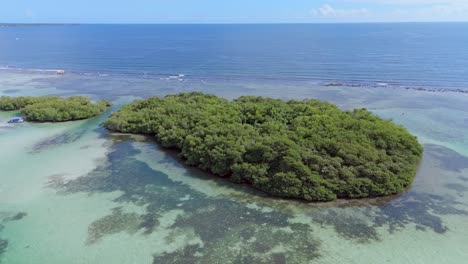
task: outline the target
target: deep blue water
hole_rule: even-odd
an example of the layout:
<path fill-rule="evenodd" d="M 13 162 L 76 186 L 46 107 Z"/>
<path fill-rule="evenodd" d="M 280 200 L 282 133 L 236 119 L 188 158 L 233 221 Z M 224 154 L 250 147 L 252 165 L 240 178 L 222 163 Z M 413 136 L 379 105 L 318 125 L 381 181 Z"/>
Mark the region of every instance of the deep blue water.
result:
<path fill-rule="evenodd" d="M 0 66 L 34 69 L 63 69 L 71 72 L 94 74 L 98 73 L 164 76 L 184 74 L 189 78 L 308 80 L 319 82 L 335 82 L 360 85 L 375 85 L 380 83 L 416 87 L 460 89 L 468 89 L 468 23 L 402 23 L 398 24 L 320 24 L 298 25 L 99 25 L 0 27 Z"/>

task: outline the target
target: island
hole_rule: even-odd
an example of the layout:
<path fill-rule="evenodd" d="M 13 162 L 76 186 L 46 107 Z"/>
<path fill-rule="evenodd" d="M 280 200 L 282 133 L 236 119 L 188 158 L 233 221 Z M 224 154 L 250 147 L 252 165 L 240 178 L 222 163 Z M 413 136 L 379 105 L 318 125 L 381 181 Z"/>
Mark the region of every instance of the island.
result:
<path fill-rule="evenodd" d="M 188 164 L 238 183 L 247 184 L 272 196 L 299 199 L 310 201 L 329 201 L 338 198 L 359 198 L 391 195 L 403 192 L 413 181 L 424 150 L 415 137 L 405 129 L 389 120 L 384 120 L 364 109 L 344 111 L 332 104 L 315 100 L 291 101 L 251 96 L 244 96 L 232 101 L 208 94 L 193 92 L 139 100 L 124 106 L 108 118 L 103 125 L 110 131 L 151 135 L 164 147 L 178 150 L 180 158 Z"/>
<path fill-rule="evenodd" d="M 106 100 L 102 100 L 94 103 L 88 98 L 83 96 L 72 96 L 67 98 L 56 96 L 35 96 L 12 97 L 2 96 L 0 99 L 0 111 L 19 111 L 25 120 L 36 122 L 61 122 L 87 119 L 99 115 L 112 105 L 110 101 Z"/>

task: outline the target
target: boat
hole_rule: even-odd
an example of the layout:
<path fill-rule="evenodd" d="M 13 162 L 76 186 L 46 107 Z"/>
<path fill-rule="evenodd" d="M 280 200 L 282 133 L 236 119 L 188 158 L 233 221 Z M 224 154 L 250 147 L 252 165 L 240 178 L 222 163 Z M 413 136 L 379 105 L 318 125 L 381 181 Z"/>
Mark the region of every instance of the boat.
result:
<path fill-rule="evenodd" d="M 21 117 L 15 117 L 11 118 L 8 122 L 9 123 L 24 123 L 24 119 Z"/>

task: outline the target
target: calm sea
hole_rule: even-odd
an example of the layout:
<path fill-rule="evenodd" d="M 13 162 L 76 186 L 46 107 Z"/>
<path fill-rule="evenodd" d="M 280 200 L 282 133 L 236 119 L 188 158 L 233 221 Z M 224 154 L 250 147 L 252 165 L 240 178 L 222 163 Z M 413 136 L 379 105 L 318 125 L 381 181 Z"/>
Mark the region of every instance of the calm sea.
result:
<path fill-rule="evenodd" d="M 0 27 L 0 68 L 14 67 L 20 69 L 60 69 L 81 74 L 118 74 L 139 75 L 149 78 L 154 77 L 183 75 L 189 78 L 296 80 L 341 84 L 356 86 L 398 86 L 457 89 L 468 89 L 468 23 L 401 23 L 397 24 L 315 24 L 293 25 L 88 25 Z"/>

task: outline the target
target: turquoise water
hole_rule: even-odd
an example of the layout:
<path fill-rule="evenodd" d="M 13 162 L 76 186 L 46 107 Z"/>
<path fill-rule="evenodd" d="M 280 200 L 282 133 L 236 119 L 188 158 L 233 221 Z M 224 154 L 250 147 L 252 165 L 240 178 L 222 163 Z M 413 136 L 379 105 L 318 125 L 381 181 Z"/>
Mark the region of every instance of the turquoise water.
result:
<path fill-rule="evenodd" d="M 271 82 L 239 80 L 206 80 L 144 79 L 127 76 L 95 76 L 0 72 L 0 95 L 53 94 L 83 94 L 96 98 L 107 97 L 113 99 L 117 106 L 138 97 L 199 90 L 231 98 L 246 94 L 262 95 L 286 99 L 316 98 L 335 103 L 344 109 L 366 107 L 375 113 L 407 127 L 425 145 L 425 154 L 414 184 L 406 193 L 395 197 L 313 204 L 267 198 L 261 193 L 214 178 L 193 168 L 184 167 L 172 152 L 162 150 L 149 138 L 108 133 L 99 126 L 106 115 L 91 120 L 59 124 L 24 124 L 11 127 L 4 122 L 15 113 L 0 113 L 0 263 L 9 263 L 237 263 L 465 263 L 468 255 L 468 136 L 465 132 L 468 128 L 468 94 L 448 92 L 430 92 L 384 87 L 327 87 L 307 82 Z"/>

